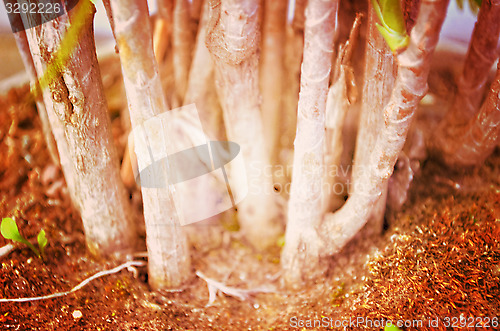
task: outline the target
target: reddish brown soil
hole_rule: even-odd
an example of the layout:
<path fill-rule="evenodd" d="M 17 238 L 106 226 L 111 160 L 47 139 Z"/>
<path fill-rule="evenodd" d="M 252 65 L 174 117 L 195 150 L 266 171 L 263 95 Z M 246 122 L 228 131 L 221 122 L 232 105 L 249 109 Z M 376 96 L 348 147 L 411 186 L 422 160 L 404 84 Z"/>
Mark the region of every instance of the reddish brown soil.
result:
<path fill-rule="evenodd" d="M 482 167 L 454 174 L 431 160 L 426 162 L 411 188 L 410 197 L 401 212 L 388 212 L 387 229 L 381 237 L 372 241 L 354 240 L 339 256 L 332 258 L 330 272 L 321 280 L 300 292 L 288 292 L 279 285 L 279 249 L 263 254 L 256 253 L 239 239 L 237 233 L 229 231 L 222 247 L 205 253 L 193 251 L 194 268 L 227 285 L 244 289 L 264 289 L 273 293 L 254 295 L 243 301 L 220 294 L 211 307 L 207 307 L 208 293 L 205 281 L 195 277 L 183 292 L 162 294 L 150 292 L 145 268 L 139 268 L 137 275 L 126 270 L 95 280 L 81 290 L 61 298 L 25 303 L 0 303 L 0 326 L 6 330 L 241 330 L 279 330 L 296 329 L 292 321 L 328 318 L 335 320 L 363 317 L 379 320 L 383 319 L 424 320 L 422 327 L 405 329 L 429 329 L 429 320 L 438 317 L 477 317 L 473 328 L 482 329 L 478 323 L 488 321 L 482 317 L 499 317 L 500 308 L 500 154 L 498 150 Z M 30 297 L 66 291 L 96 272 L 114 267 L 118 263 L 97 261 L 87 255 L 81 221 L 77 212 L 72 208 L 61 173 L 55 169 L 47 152 L 33 101 L 27 99 L 28 87 L 11 91 L 0 99 L 0 217 L 15 217 L 22 234 L 29 239 L 34 239 L 41 228 L 45 229 L 49 241 L 45 260 L 38 259 L 27 247 L 20 245 L 11 253 L 1 258 L 0 281 L 0 298 Z M 123 152 L 120 120 L 114 115 L 113 125 L 119 148 Z M 131 194 L 135 207 L 140 211 L 140 196 L 135 189 Z M 81 319 L 72 317 L 76 309 L 82 313 Z M 0 248 L 9 242 L 0 237 Z M 437 329 L 447 329 L 443 320 Z"/>

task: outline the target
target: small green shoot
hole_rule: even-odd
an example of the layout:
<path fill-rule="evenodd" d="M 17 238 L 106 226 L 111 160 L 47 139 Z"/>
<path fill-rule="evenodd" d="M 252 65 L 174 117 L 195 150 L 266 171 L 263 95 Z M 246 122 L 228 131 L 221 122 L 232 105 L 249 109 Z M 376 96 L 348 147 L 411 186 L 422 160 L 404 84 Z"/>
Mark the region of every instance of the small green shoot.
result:
<path fill-rule="evenodd" d="M 48 242 L 44 230 L 41 230 L 37 237 L 38 247 L 39 245 L 40 251 L 32 244 L 20 234 L 16 222 L 11 218 L 3 218 L 0 227 L 0 231 L 2 236 L 6 239 L 25 244 L 41 259 L 44 255 L 44 250 Z"/>
<path fill-rule="evenodd" d="M 45 231 L 42 229 L 39 233 L 37 237 L 37 240 L 41 255 L 43 258 L 45 255 L 45 247 L 47 246 L 48 242 L 47 237 L 46 239 Z"/>
<path fill-rule="evenodd" d="M 392 324 L 386 324 L 384 328 L 384 331 L 401 331 L 401 329 L 396 326 Z"/>
<path fill-rule="evenodd" d="M 408 46 L 410 40 L 406 31 L 406 27 L 404 18 L 399 0 L 372 0 L 374 10 L 381 24 L 376 24 L 377 28 L 386 41 L 388 45 L 393 53 L 398 53 L 403 50 Z"/>

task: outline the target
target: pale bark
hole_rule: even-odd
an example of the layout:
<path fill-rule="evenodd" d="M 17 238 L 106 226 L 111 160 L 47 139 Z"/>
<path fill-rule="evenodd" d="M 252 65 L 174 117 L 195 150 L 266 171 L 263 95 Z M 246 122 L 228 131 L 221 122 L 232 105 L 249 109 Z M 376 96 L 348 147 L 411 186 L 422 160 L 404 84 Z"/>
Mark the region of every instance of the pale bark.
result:
<path fill-rule="evenodd" d="M 282 255 L 282 266 L 284 270 L 284 278 L 286 283 L 293 286 L 302 283 L 305 277 L 314 277 L 322 272 L 319 261 L 321 246 L 319 235 L 316 230 L 320 224 L 323 217 L 322 208 L 322 189 L 324 165 L 325 123 L 325 108 L 331 69 L 331 65 L 338 1 L 309 0 L 306 10 L 304 51 L 301 74 L 301 83 L 297 119 L 297 131 L 294 146 L 294 158 L 290 198 L 288 206 L 288 217 L 284 249 Z"/>
<path fill-rule="evenodd" d="M 34 95 L 37 109 L 41 121 L 43 133 L 50 157 L 55 165 L 59 166 L 60 164 L 59 156 L 53 134 L 51 128 L 44 102 L 40 95 Z M 30 80 L 32 88 L 36 88 L 37 80 L 36 70 L 31 55 L 25 31 L 20 31 L 13 34 L 18 48 L 26 71 Z M 64 142 L 61 139 L 61 144 Z M 67 154 L 62 158 L 67 157 Z"/>
<path fill-rule="evenodd" d="M 239 181 L 238 187 L 248 187 L 248 195 L 238 206 L 238 217 L 242 230 L 253 245 L 259 248 L 263 248 L 273 244 L 281 231 L 277 201 L 273 188 L 272 176 L 266 176 L 265 167 L 269 165 L 270 161 L 264 138 L 262 119 L 260 111 L 260 96 L 258 82 L 258 55 L 257 50 L 259 43 L 259 1 L 255 0 L 250 1 L 236 0 L 218 1 L 210 1 L 211 11 L 211 21 L 207 36 L 207 46 L 215 62 L 217 91 L 221 102 L 228 139 L 240 145 L 242 154 L 245 163 L 247 182 L 232 168 L 233 180 Z"/>
<path fill-rule="evenodd" d="M 60 153 L 68 153 L 69 164 L 65 163 L 61 156 L 61 162 L 71 194 L 80 210 L 85 232 L 87 245 L 91 253 L 104 256 L 131 251 L 134 247 L 135 235 L 134 227 L 125 190 L 119 176 L 117 155 L 112 140 L 110 125 L 95 49 L 93 34 L 93 18 L 95 10 L 89 1 L 82 1 L 72 10 L 73 16 L 64 15 L 44 24 L 27 30 L 26 33 L 38 77 L 42 77 L 48 65 L 52 62 L 54 54 L 60 49 L 65 34 L 71 29 L 81 29 L 78 42 L 68 59 L 62 63 L 54 77 L 50 77 L 49 86 L 43 89 L 43 94 L 48 116 L 54 131 L 56 141 Z M 60 141 L 63 137 L 60 132 L 64 133 L 65 141 Z"/>
<path fill-rule="evenodd" d="M 355 48 L 361 22 L 361 16 L 358 15 L 353 24 L 348 41 L 339 47 L 334 69 L 333 82 L 329 89 L 326 105 L 325 126 L 326 130 L 325 135 L 325 154 L 324 159 L 325 166 L 322 198 L 323 200 L 323 213 L 332 212 L 334 207 L 338 207 L 340 200 L 343 202 L 343 198 L 334 194 L 337 190 L 338 183 L 340 185 L 338 174 L 341 167 L 341 159 L 344 143 L 342 135 L 346 116 L 351 105 L 356 102 L 357 96 L 357 91 L 354 79 L 354 72 L 351 62 L 352 55 Z"/>
<path fill-rule="evenodd" d="M 286 26 L 286 51 L 284 57 L 285 69 L 285 80 L 287 83 L 287 87 L 284 91 L 283 118 L 282 133 L 279 143 L 281 147 L 280 154 L 280 163 L 286 165 L 292 164 L 293 160 L 293 141 L 295 137 L 297 120 L 297 110 L 300 85 L 300 72 L 303 53 L 304 37 L 304 30 L 305 8 L 308 0 L 295 0 L 294 14 L 292 22 Z M 287 173 L 288 180 L 291 175 Z"/>
<path fill-rule="evenodd" d="M 284 66 L 283 62 L 285 47 L 285 38 L 286 16 L 287 0 L 264 0 L 263 33 L 261 51 L 260 84 L 262 99 L 261 111 L 263 116 L 264 132 L 272 163 L 275 164 L 279 162 L 280 138 L 282 133 L 281 120 L 283 113 L 283 100 L 282 96 L 284 91 Z"/>
<path fill-rule="evenodd" d="M 482 164 L 487 157 L 492 153 L 494 149 L 500 142 L 500 62 L 497 68 L 496 77 L 489 90 L 487 97 L 479 111 L 473 118 L 469 120 L 468 124 L 460 130 L 450 143 L 442 157 L 447 164 L 455 166 L 472 166 Z"/>
<path fill-rule="evenodd" d="M 450 108 L 444 118 L 440 123 L 437 128 L 431 142 L 431 148 L 434 148 L 437 156 L 447 160 L 458 165 L 462 163 L 456 159 L 453 162 L 454 152 L 458 147 L 458 142 L 457 138 L 464 133 L 469 122 L 473 120 L 479 108 L 483 96 L 487 81 L 491 68 L 498 56 L 497 46 L 500 34 L 500 0 L 483 0 L 476 25 L 474 29 L 462 72 L 460 76 L 457 80 L 457 90 L 452 102 Z"/>
<path fill-rule="evenodd" d="M 132 125 L 133 132 L 145 132 L 149 140 L 148 148 L 139 148 L 137 140 L 138 136 L 134 136 L 135 149 L 140 166 L 159 154 L 168 154 L 168 144 L 167 129 L 162 121 L 157 121 L 155 117 L 169 110 L 162 90 L 158 68 L 154 55 L 152 41 L 152 35 L 146 1 L 140 0 L 112 0 L 111 5 L 115 26 L 115 34 L 119 51 Z M 155 289 L 163 289 L 179 287 L 192 276 L 189 251 L 185 234 L 180 226 L 179 217 L 174 202 L 176 192 L 173 189 L 173 185 L 166 187 L 155 188 L 142 186 L 142 192 L 146 230 L 146 242 L 148 250 L 148 277 L 150 285 Z M 157 171 L 149 173 L 150 177 L 143 172 L 141 174 L 141 182 L 153 183 L 167 178 L 166 164 L 162 164 Z M 160 161 L 155 158 L 152 162 Z M 145 128 L 148 120 L 149 126 Z"/>
<path fill-rule="evenodd" d="M 183 104 L 183 98 L 186 92 L 192 56 L 192 50 L 195 40 L 194 27 L 191 20 L 190 9 L 190 3 L 186 0 L 175 0 L 172 37 L 173 47 L 173 59 L 176 95 L 176 100 L 179 104 Z"/>
<path fill-rule="evenodd" d="M 207 0 L 203 5 L 201 12 L 201 19 L 199 23 L 196 43 L 190 71 L 187 90 L 184 99 L 184 105 L 195 104 L 202 126 L 202 134 L 209 140 L 226 141 L 222 110 L 218 101 L 214 83 L 215 76 L 213 60 L 206 45 L 206 35 L 209 19 L 209 4 Z M 217 215 L 200 223 L 190 225 L 186 229 L 190 243 L 199 250 L 205 250 L 208 248 L 216 246 L 221 242 L 222 236 L 221 226 L 217 223 L 221 215 Z M 194 201 L 203 201 L 209 205 L 213 203 L 213 199 L 209 199 L 206 197 L 221 197 L 220 192 L 226 191 L 226 184 L 223 179 L 222 181 L 215 181 L 216 185 L 214 188 L 209 185 L 202 184 L 191 192 L 187 192 Z M 200 130 L 197 127 L 190 130 Z M 206 208 L 212 209 L 213 205 Z"/>
<path fill-rule="evenodd" d="M 368 32 L 366 37 L 365 60 L 365 75 L 362 100 L 361 111 L 359 118 L 359 124 L 354 157 L 353 161 L 352 186 L 355 191 L 358 186 L 363 185 L 361 181 L 363 172 L 369 171 L 370 166 L 370 154 L 377 142 L 377 136 L 384 124 L 383 111 L 390 98 L 396 75 L 397 69 L 393 54 L 376 28 L 376 16 L 373 10 L 371 2 L 369 2 Z M 380 196 L 371 212 L 370 219 L 370 232 L 378 233 L 383 229 L 383 225 L 387 194 L 387 183 L 385 183 Z M 353 190 L 350 194 L 356 194 Z"/>
<path fill-rule="evenodd" d="M 208 1 L 204 5 L 202 11 L 202 16 L 199 27 L 193 59 L 190 70 L 188 85 L 184 101 L 185 105 L 194 103 L 196 105 L 205 134 L 212 139 L 217 140 L 225 140 L 222 112 L 218 103 L 214 84 L 213 83 L 215 77 L 213 60 L 206 45 L 206 36 L 209 18 L 209 6 Z"/>
<path fill-rule="evenodd" d="M 325 245 L 321 253 L 324 256 L 332 255 L 340 251 L 345 244 L 365 225 L 376 202 L 382 193 L 386 184 L 393 171 L 396 160 L 404 145 L 410 124 L 419 102 L 427 90 L 427 79 L 430 68 L 430 60 L 438 40 L 442 24 L 446 15 L 448 0 L 423 0 L 420 9 L 416 24 L 411 33 L 411 40 L 408 48 L 397 56 L 398 72 L 395 84 L 389 102 L 384 110 L 384 124 L 377 137 L 376 144 L 370 154 L 369 163 L 370 167 L 361 173 L 358 186 L 342 208 L 335 213 L 326 215 L 320 230 L 321 235 Z"/>

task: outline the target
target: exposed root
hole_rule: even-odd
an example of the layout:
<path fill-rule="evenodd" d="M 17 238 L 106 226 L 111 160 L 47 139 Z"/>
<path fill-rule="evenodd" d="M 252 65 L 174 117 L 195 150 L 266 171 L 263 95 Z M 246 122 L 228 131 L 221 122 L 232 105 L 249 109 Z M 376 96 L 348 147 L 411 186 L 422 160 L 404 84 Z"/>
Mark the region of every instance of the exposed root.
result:
<path fill-rule="evenodd" d="M 122 270 L 126 268 L 130 271 L 129 268 L 142 266 L 146 265 L 146 262 L 140 261 L 128 261 L 112 269 L 99 272 L 81 282 L 70 290 L 68 291 L 55 293 L 53 294 L 42 296 L 33 297 L 17 298 L 7 299 L 9 298 L 1 298 L 0 302 L 4 303 L 9 302 L 28 302 L 37 301 L 56 298 L 68 295 L 79 290 L 90 283 L 92 281 L 98 278 L 120 272 Z"/>
<path fill-rule="evenodd" d="M 199 271 L 197 271 L 196 274 L 199 278 L 203 279 L 207 284 L 208 289 L 209 293 L 209 300 L 206 307 L 211 306 L 215 302 L 217 295 L 219 291 L 229 296 L 231 296 L 243 301 L 249 300 L 251 296 L 260 293 L 274 293 L 275 290 L 267 288 L 244 289 L 240 289 L 232 287 L 227 286 L 222 283 L 215 280 L 209 278 Z"/>

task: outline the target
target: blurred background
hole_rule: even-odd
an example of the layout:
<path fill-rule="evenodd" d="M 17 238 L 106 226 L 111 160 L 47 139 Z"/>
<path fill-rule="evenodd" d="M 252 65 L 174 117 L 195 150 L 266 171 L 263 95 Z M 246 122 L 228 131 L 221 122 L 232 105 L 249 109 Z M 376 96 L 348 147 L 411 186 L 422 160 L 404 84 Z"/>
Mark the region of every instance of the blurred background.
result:
<path fill-rule="evenodd" d="M 5 93 L 11 86 L 15 86 L 23 83 L 27 81 L 23 66 L 11 31 L 6 10 L 4 6 L 0 4 L 0 64 L 0 93 Z M 455 1 L 451 0 L 447 18 L 444 24 L 439 47 L 450 48 L 458 52 L 466 52 L 467 46 L 476 18 L 469 8 L 467 2 L 464 6 L 464 9 L 459 9 Z M 111 31 L 104 8 L 101 1 L 97 0 L 96 4 L 97 11 L 95 19 L 95 25 L 96 41 L 98 52 L 98 56 L 104 56 L 114 51 L 114 43 L 112 37 Z M 148 2 L 151 14 L 156 12 L 156 0 Z"/>

